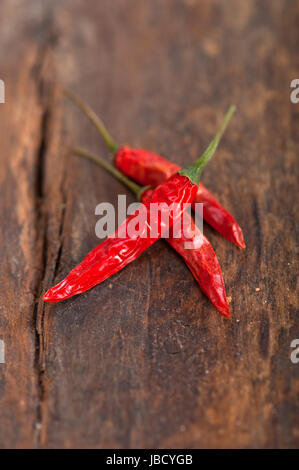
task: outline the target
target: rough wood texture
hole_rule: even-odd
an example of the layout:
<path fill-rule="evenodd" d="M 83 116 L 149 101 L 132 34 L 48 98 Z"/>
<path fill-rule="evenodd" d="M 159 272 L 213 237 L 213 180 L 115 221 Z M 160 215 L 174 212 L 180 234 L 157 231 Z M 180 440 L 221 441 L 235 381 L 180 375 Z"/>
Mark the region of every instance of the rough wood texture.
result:
<path fill-rule="evenodd" d="M 299 336 L 296 303 L 295 235 L 298 137 L 299 105 L 291 104 L 289 83 L 298 76 L 298 1 L 177 0 L 103 0 L 23 1 L 2 0 L 0 6 L 0 74 L 6 85 L 6 104 L 0 104 L 1 257 L 0 336 L 6 344 L 6 364 L 0 364 L 0 447 L 86 448 L 227 447 L 265 448 L 299 447 L 298 366 L 290 362 L 290 342 Z M 99 136 L 79 112 L 61 98 L 56 82 L 71 86 L 100 113 L 118 140 L 157 151 L 184 165 L 194 159 L 209 141 L 230 102 L 239 108 L 216 157 L 204 174 L 204 181 L 243 226 L 248 249 L 243 253 L 205 226 L 222 265 L 228 293 L 232 298 L 232 320 L 222 319 L 201 292 L 182 260 L 161 241 L 120 273 L 86 294 L 58 305 L 46 306 L 39 301 L 41 292 L 60 279 L 96 245 L 94 207 L 101 201 L 117 202 L 117 193 L 126 193 L 122 186 L 90 163 L 72 156 L 67 149 L 69 141 L 79 143 L 110 158 Z"/>

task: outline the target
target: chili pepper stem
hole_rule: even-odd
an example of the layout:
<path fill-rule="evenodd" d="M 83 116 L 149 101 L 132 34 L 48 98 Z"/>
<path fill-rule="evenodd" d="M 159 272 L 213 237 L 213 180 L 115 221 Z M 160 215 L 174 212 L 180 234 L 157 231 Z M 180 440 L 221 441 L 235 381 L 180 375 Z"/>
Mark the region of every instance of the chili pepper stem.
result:
<path fill-rule="evenodd" d="M 89 159 L 99 165 L 106 170 L 124 184 L 137 196 L 138 200 L 140 200 L 142 194 L 148 187 L 143 187 L 135 183 L 119 171 L 114 167 L 99 156 L 92 153 L 82 148 L 77 147 L 73 148 L 73 152 L 78 155 Z"/>
<path fill-rule="evenodd" d="M 202 171 L 205 167 L 215 152 L 218 146 L 220 140 L 231 118 L 235 111 L 235 107 L 231 106 L 225 116 L 218 131 L 201 157 L 188 167 L 181 170 L 178 173 L 189 178 L 192 183 L 198 185 Z M 142 187 L 132 181 L 114 167 L 100 157 L 84 149 L 76 147 L 73 150 L 77 155 L 86 157 L 98 164 L 109 172 L 128 187 L 139 199 L 143 191 L 149 187 Z M 82 101 L 74 95 L 73 92 L 68 92 L 77 100 Z M 85 108 L 85 103 L 81 103 Z M 92 110 L 89 111 L 94 114 Z"/>
<path fill-rule="evenodd" d="M 179 171 L 179 174 L 187 176 L 193 184 L 198 184 L 202 171 L 217 149 L 219 142 L 231 118 L 235 111 L 235 106 L 231 106 L 226 114 L 218 131 L 201 157 L 188 167 Z M 66 88 L 64 88 L 65 95 L 70 98 L 72 102 L 78 106 L 81 110 L 89 119 L 97 129 L 102 136 L 105 142 L 112 153 L 115 155 L 119 147 L 112 137 L 104 124 L 97 114 L 93 111 L 91 107 L 80 98 L 72 91 Z"/>
<path fill-rule="evenodd" d="M 112 137 L 104 124 L 95 112 L 91 108 L 88 104 L 87 104 L 72 91 L 64 87 L 64 93 L 72 102 L 78 106 L 94 125 L 102 136 L 104 140 L 108 147 L 114 155 L 116 153 L 119 147 L 116 143 Z"/>
<path fill-rule="evenodd" d="M 210 143 L 205 151 L 201 156 L 201 157 L 188 167 L 183 169 L 179 171 L 179 174 L 187 176 L 194 184 L 198 184 L 203 170 L 215 152 L 222 136 L 225 131 L 230 120 L 235 111 L 236 107 L 231 105 L 223 120 L 220 127 L 217 132 L 215 136 Z"/>

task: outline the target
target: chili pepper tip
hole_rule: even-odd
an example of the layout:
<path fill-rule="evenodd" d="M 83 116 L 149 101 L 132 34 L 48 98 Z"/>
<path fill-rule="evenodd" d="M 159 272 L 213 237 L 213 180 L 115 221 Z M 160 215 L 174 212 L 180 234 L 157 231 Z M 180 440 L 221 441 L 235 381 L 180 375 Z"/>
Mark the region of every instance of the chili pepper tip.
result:
<path fill-rule="evenodd" d="M 224 307 L 220 307 L 218 306 L 216 307 L 219 312 L 225 317 L 228 319 L 229 317 L 230 319 L 230 311 L 229 306 Z"/>
<path fill-rule="evenodd" d="M 61 300 L 67 299 L 69 296 L 61 288 L 62 294 L 59 293 L 59 288 L 62 283 L 61 283 L 57 285 L 47 290 L 47 291 L 44 295 L 42 300 L 46 302 L 55 303 Z"/>
<path fill-rule="evenodd" d="M 236 223 L 235 226 L 233 228 L 234 239 L 231 240 L 239 247 L 239 248 L 243 250 L 246 249 L 246 245 L 243 236 L 242 230 Z"/>
<path fill-rule="evenodd" d="M 42 300 L 46 302 L 53 302 L 54 300 L 53 298 L 52 300 L 52 296 L 50 292 L 51 289 L 49 289 L 44 295 Z"/>

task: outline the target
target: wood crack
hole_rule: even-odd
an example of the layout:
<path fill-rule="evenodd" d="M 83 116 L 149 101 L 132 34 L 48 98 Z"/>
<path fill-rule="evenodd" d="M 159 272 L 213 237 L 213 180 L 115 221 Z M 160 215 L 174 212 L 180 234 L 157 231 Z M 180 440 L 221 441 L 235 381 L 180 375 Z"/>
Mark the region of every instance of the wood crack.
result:
<path fill-rule="evenodd" d="M 36 165 L 36 179 L 35 183 L 36 199 L 37 203 L 36 208 L 36 216 L 37 238 L 41 233 L 41 274 L 36 287 L 36 300 L 34 312 L 36 353 L 35 358 L 35 364 L 37 376 L 38 395 L 39 399 L 35 427 L 35 442 L 36 447 L 40 447 L 41 432 L 43 419 L 42 414 L 42 405 L 45 395 L 44 374 L 45 370 L 44 355 L 44 307 L 40 299 L 42 291 L 42 285 L 45 277 L 48 253 L 47 218 L 46 206 L 44 196 L 44 184 L 45 160 L 47 152 L 47 143 L 50 115 L 49 104 L 44 102 L 45 84 L 43 78 L 39 74 L 37 82 L 41 103 L 44 109 L 41 120 L 40 143 L 37 154 Z M 40 59 L 42 66 L 44 58 L 44 52 Z"/>
<path fill-rule="evenodd" d="M 47 185 L 48 173 L 52 174 L 47 165 L 47 160 L 52 158 L 57 149 L 53 143 L 53 127 L 57 118 L 55 113 L 56 99 L 55 87 L 51 78 L 51 69 L 49 72 L 49 48 L 44 46 L 38 55 L 34 74 L 38 99 L 41 107 L 40 130 L 40 141 L 36 155 L 35 190 L 36 203 L 35 207 L 36 243 L 40 268 L 40 273 L 36 282 L 34 315 L 35 341 L 35 369 L 37 377 L 38 397 L 34 434 L 35 438 L 35 447 L 42 447 L 42 434 L 44 423 L 43 409 L 47 391 L 45 375 L 46 367 L 46 361 L 45 357 L 46 349 L 45 305 L 41 299 L 46 285 L 54 280 L 59 266 L 63 245 L 61 241 L 64 223 L 65 205 L 66 195 L 63 186 L 64 177 L 60 177 L 62 182 L 59 188 L 54 188 L 52 193 L 52 186 Z M 55 239 L 49 228 L 51 216 L 53 212 L 53 203 L 51 197 L 54 197 L 55 224 L 51 224 L 57 228 Z M 53 144 L 56 149 L 53 151 Z M 62 210 L 57 209 L 61 206 Z"/>

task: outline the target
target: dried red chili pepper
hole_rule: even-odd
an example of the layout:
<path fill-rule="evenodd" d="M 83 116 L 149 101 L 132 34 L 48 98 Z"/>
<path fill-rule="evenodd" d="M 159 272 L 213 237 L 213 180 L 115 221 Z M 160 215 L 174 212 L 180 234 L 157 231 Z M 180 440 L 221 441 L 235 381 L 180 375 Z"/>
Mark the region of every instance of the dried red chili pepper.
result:
<path fill-rule="evenodd" d="M 192 217 L 185 213 L 185 222 L 184 229 L 181 233 L 180 238 L 173 237 L 170 231 L 169 237 L 164 239 L 183 258 L 202 290 L 212 302 L 218 311 L 229 319 L 230 313 L 229 306 L 227 302 L 224 283 L 220 265 L 212 246 L 208 240 L 195 224 Z M 78 148 L 74 150 L 76 154 L 88 158 L 107 170 L 131 189 L 138 199 L 139 197 L 143 203 L 152 201 L 153 189 L 145 189 L 135 184 L 111 165 L 106 162 L 99 157 L 83 149 Z M 180 220 L 173 225 L 173 232 L 176 233 Z M 186 250 L 186 243 L 190 244 Z M 193 247 L 190 247 L 192 243 Z"/>
<path fill-rule="evenodd" d="M 180 238 L 173 237 L 171 233 L 166 240 L 172 247 L 175 251 L 181 255 L 198 283 L 201 289 L 211 301 L 219 312 L 226 317 L 230 318 L 230 311 L 225 292 L 225 288 L 221 269 L 216 255 L 210 242 L 195 224 L 192 217 L 185 214 L 186 222 L 184 229 L 181 233 Z M 150 200 L 152 196 L 152 190 L 150 189 L 144 192 L 141 197 L 142 203 Z M 194 248 L 185 249 L 186 243 L 192 243 Z M 176 224 L 180 224 L 180 221 L 173 225 L 174 233 L 176 229 Z"/>
<path fill-rule="evenodd" d="M 157 237 L 151 239 L 148 235 L 148 230 L 150 226 L 150 203 L 146 203 L 126 220 L 114 233 L 87 255 L 81 263 L 71 271 L 67 277 L 57 285 L 51 288 L 44 296 L 44 301 L 55 302 L 66 299 L 76 294 L 80 294 L 98 284 L 117 272 L 139 256 L 166 232 L 176 220 L 169 211 L 169 227 L 159 223 Z M 155 189 L 151 202 L 159 203 L 164 202 L 169 205 L 176 202 L 178 205 L 178 209 L 176 213 L 176 217 L 180 217 L 185 209 L 184 205 L 192 202 L 196 194 L 196 185 L 186 176 L 177 173 Z M 137 215 L 137 211 L 144 211 L 143 218 L 147 221 L 144 225 L 142 232 L 136 236 L 132 237 L 126 235 L 128 225 L 134 220 Z"/>
<path fill-rule="evenodd" d="M 181 216 L 186 208 L 186 204 L 191 204 L 197 194 L 197 187 L 202 171 L 214 153 L 221 137 L 234 111 L 232 106 L 224 119 L 221 127 L 203 155 L 195 163 L 173 175 L 154 190 L 150 202 L 146 202 L 133 214 L 109 237 L 100 245 L 90 252 L 78 266 L 74 268 L 64 280 L 47 291 L 43 298 L 44 301 L 55 302 L 66 299 L 74 295 L 82 293 L 103 281 L 135 259 L 165 233 Z M 169 207 L 173 204 L 178 205 L 175 214 L 168 210 L 168 221 L 166 225 L 163 219 L 157 225 L 158 232 L 152 239 L 148 235 L 148 229 L 151 228 L 150 209 L 150 204 L 165 202 Z M 128 225 L 135 219 L 137 211 L 143 211 L 146 222 L 142 228 L 142 232 L 133 236 L 125 236 Z"/>
<path fill-rule="evenodd" d="M 66 95 L 85 113 L 101 134 L 109 148 L 115 156 L 115 164 L 120 171 L 137 182 L 142 185 L 149 185 L 154 187 L 162 182 L 173 174 L 180 170 L 180 167 L 161 156 L 143 149 L 134 149 L 127 146 L 119 148 L 110 135 L 107 129 L 95 112 L 77 96 L 71 90 L 65 90 Z M 228 212 L 202 183 L 198 184 L 198 192 L 194 202 L 203 203 L 203 219 L 224 237 L 232 242 L 242 249 L 246 248 L 241 228 L 232 215 Z"/>

